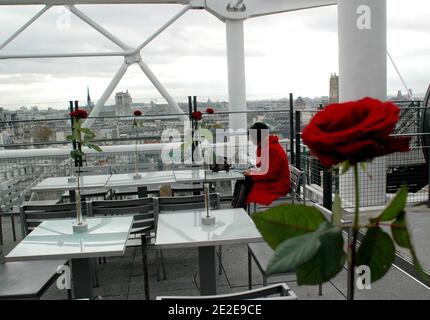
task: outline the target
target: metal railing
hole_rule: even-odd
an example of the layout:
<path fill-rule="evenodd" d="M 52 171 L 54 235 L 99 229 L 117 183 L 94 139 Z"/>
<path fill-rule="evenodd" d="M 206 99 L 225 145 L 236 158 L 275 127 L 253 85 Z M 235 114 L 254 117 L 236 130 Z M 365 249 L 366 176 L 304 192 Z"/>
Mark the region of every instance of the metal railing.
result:
<path fill-rule="evenodd" d="M 386 184 L 385 197 L 379 199 L 370 195 L 360 200 L 363 207 L 383 206 L 390 201 L 402 185 L 407 185 L 409 190 L 408 204 L 422 203 L 430 200 L 430 192 L 429 188 L 430 178 L 429 166 L 425 159 L 425 155 L 430 153 L 430 146 L 422 146 L 422 137 L 430 134 L 421 132 L 422 128 L 421 123 L 423 113 L 425 109 L 420 102 L 396 102 L 401 109 L 399 121 L 392 136 L 411 136 L 411 150 L 406 153 L 396 153 L 386 156 L 386 166 L 369 166 L 367 174 L 370 180 L 373 176 L 386 176 Z M 307 174 L 308 189 L 315 201 L 323 203 L 326 208 L 331 209 L 333 196 L 334 193 L 339 193 L 341 189 L 341 177 L 338 170 L 327 171 L 301 140 L 301 131 L 304 126 L 303 115 L 311 111 L 295 111 L 295 134 L 294 153 L 290 154 L 294 164 Z M 348 209 L 354 206 L 351 201 L 343 201 L 343 208 Z M 349 193 L 343 189 L 343 195 L 347 198 L 353 198 L 353 189 Z M 381 168 L 386 172 L 380 172 Z"/>

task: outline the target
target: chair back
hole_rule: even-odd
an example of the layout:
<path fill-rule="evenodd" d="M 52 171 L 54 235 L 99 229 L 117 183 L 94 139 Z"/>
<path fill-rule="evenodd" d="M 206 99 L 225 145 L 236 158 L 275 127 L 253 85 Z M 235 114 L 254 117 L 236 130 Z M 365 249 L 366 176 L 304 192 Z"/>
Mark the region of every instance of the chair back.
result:
<path fill-rule="evenodd" d="M 137 198 L 139 199 L 117 200 L 91 201 L 87 203 L 89 216 L 93 217 L 98 216 L 130 215 L 134 218 L 130 235 L 149 233 L 155 229 L 154 204 L 153 198 Z"/>
<path fill-rule="evenodd" d="M 157 213 L 161 213 L 164 211 L 176 211 L 198 209 L 205 208 L 205 202 L 204 195 L 197 195 L 193 196 L 167 197 L 161 197 L 156 199 L 156 204 L 155 209 Z M 220 209 L 220 197 L 218 193 L 211 193 L 209 196 L 211 208 L 214 209 Z"/>
<path fill-rule="evenodd" d="M 112 174 L 112 167 L 110 166 L 81 166 L 80 168 L 76 167 L 72 167 L 72 171 L 73 170 L 75 175 L 77 174 L 78 168 L 81 176 L 94 175 L 108 175 Z"/>
<path fill-rule="evenodd" d="M 7 212 L 13 210 L 13 208 L 21 203 L 21 197 L 15 180 L 11 179 L 0 184 L 0 207 L 3 212 Z"/>
<path fill-rule="evenodd" d="M 271 285 L 261 288 L 255 289 L 237 293 L 217 295 L 207 296 L 160 296 L 155 299 L 159 300 L 224 300 L 250 300 L 254 299 L 275 300 L 297 300 L 297 297 L 293 291 L 284 283 L 277 284 Z"/>
<path fill-rule="evenodd" d="M 291 165 L 289 166 L 290 172 L 291 186 L 291 190 L 293 202 L 294 204 L 296 198 L 297 199 L 302 199 L 305 204 L 306 202 L 306 197 L 305 193 L 306 179 L 305 172 L 300 170 L 295 167 Z M 303 191 L 301 194 L 301 187 Z"/>
<path fill-rule="evenodd" d="M 44 205 L 33 205 L 29 204 L 20 206 L 20 210 L 22 231 L 23 238 L 27 235 L 41 223 L 42 221 L 47 220 L 55 219 L 72 218 L 76 217 L 76 203 L 65 203 L 67 204 Z M 82 214 L 86 216 L 86 208 L 85 203 L 82 203 Z"/>

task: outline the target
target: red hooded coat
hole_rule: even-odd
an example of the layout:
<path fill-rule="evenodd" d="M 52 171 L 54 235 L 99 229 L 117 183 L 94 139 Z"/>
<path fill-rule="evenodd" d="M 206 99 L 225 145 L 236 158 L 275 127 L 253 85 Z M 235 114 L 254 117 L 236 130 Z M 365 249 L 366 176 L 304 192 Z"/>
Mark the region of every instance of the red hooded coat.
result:
<path fill-rule="evenodd" d="M 247 203 L 256 203 L 264 205 L 269 205 L 274 201 L 281 197 L 285 196 L 289 193 L 291 188 L 289 165 L 287 156 L 279 141 L 278 137 L 271 135 L 269 138 L 269 153 L 268 170 L 264 175 L 258 175 L 252 174 L 251 178 L 254 184 L 247 199 Z M 261 144 L 257 148 L 257 167 L 261 168 Z M 263 152 L 263 158 L 267 153 Z M 257 168 L 254 172 L 258 172 Z"/>

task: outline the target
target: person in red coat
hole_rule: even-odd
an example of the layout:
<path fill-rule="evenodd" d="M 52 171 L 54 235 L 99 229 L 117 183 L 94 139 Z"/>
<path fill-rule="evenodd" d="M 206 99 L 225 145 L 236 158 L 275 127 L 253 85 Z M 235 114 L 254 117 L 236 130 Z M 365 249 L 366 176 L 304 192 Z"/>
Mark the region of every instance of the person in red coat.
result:
<path fill-rule="evenodd" d="M 291 188 L 290 174 L 288 158 L 283 147 L 280 145 L 278 136 L 268 134 L 269 129 L 266 124 L 258 122 L 252 125 L 250 129 L 255 131 L 250 135 L 253 143 L 257 145 L 257 168 L 245 171 L 244 175 L 253 182 L 246 200 L 246 204 L 253 203 L 264 205 L 269 205 L 274 201 L 281 197 L 285 196 L 290 192 Z M 262 133 L 264 129 L 265 133 Z"/>

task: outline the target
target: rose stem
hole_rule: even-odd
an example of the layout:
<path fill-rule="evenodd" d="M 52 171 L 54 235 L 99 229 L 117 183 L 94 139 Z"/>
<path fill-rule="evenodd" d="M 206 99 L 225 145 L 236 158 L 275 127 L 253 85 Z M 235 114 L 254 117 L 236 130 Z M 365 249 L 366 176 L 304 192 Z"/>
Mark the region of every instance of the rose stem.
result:
<path fill-rule="evenodd" d="M 76 199 L 75 199 L 77 206 L 77 223 L 80 224 L 82 223 L 81 210 L 80 188 L 80 156 L 81 158 L 80 154 L 77 158 L 78 167 L 77 184 L 77 194 L 75 195 Z M 77 118 L 78 126 L 79 126 L 78 135 L 79 139 L 78 140 L 78 150 L 81 150 L 81 143 L 82 139 L 81 134 L 81 120 Z"/>
<path fill-rule="evenodd" d="M 351 254 L 351 258 L 348 270 L 349 274 L 349 282 L 350 294 L 348 297 L 349 300 L 354 300 L 355 282 L 355 277 L 356 255 L 356 244 L 358 236 L 359 228 L 359 210 L 360 206 L 359 179 L 358 164 L 355 164 L 354 167 L 355 194 L 355 207 L 354 222 L 352 228 L 352 242 L 350 246 Z"/>

